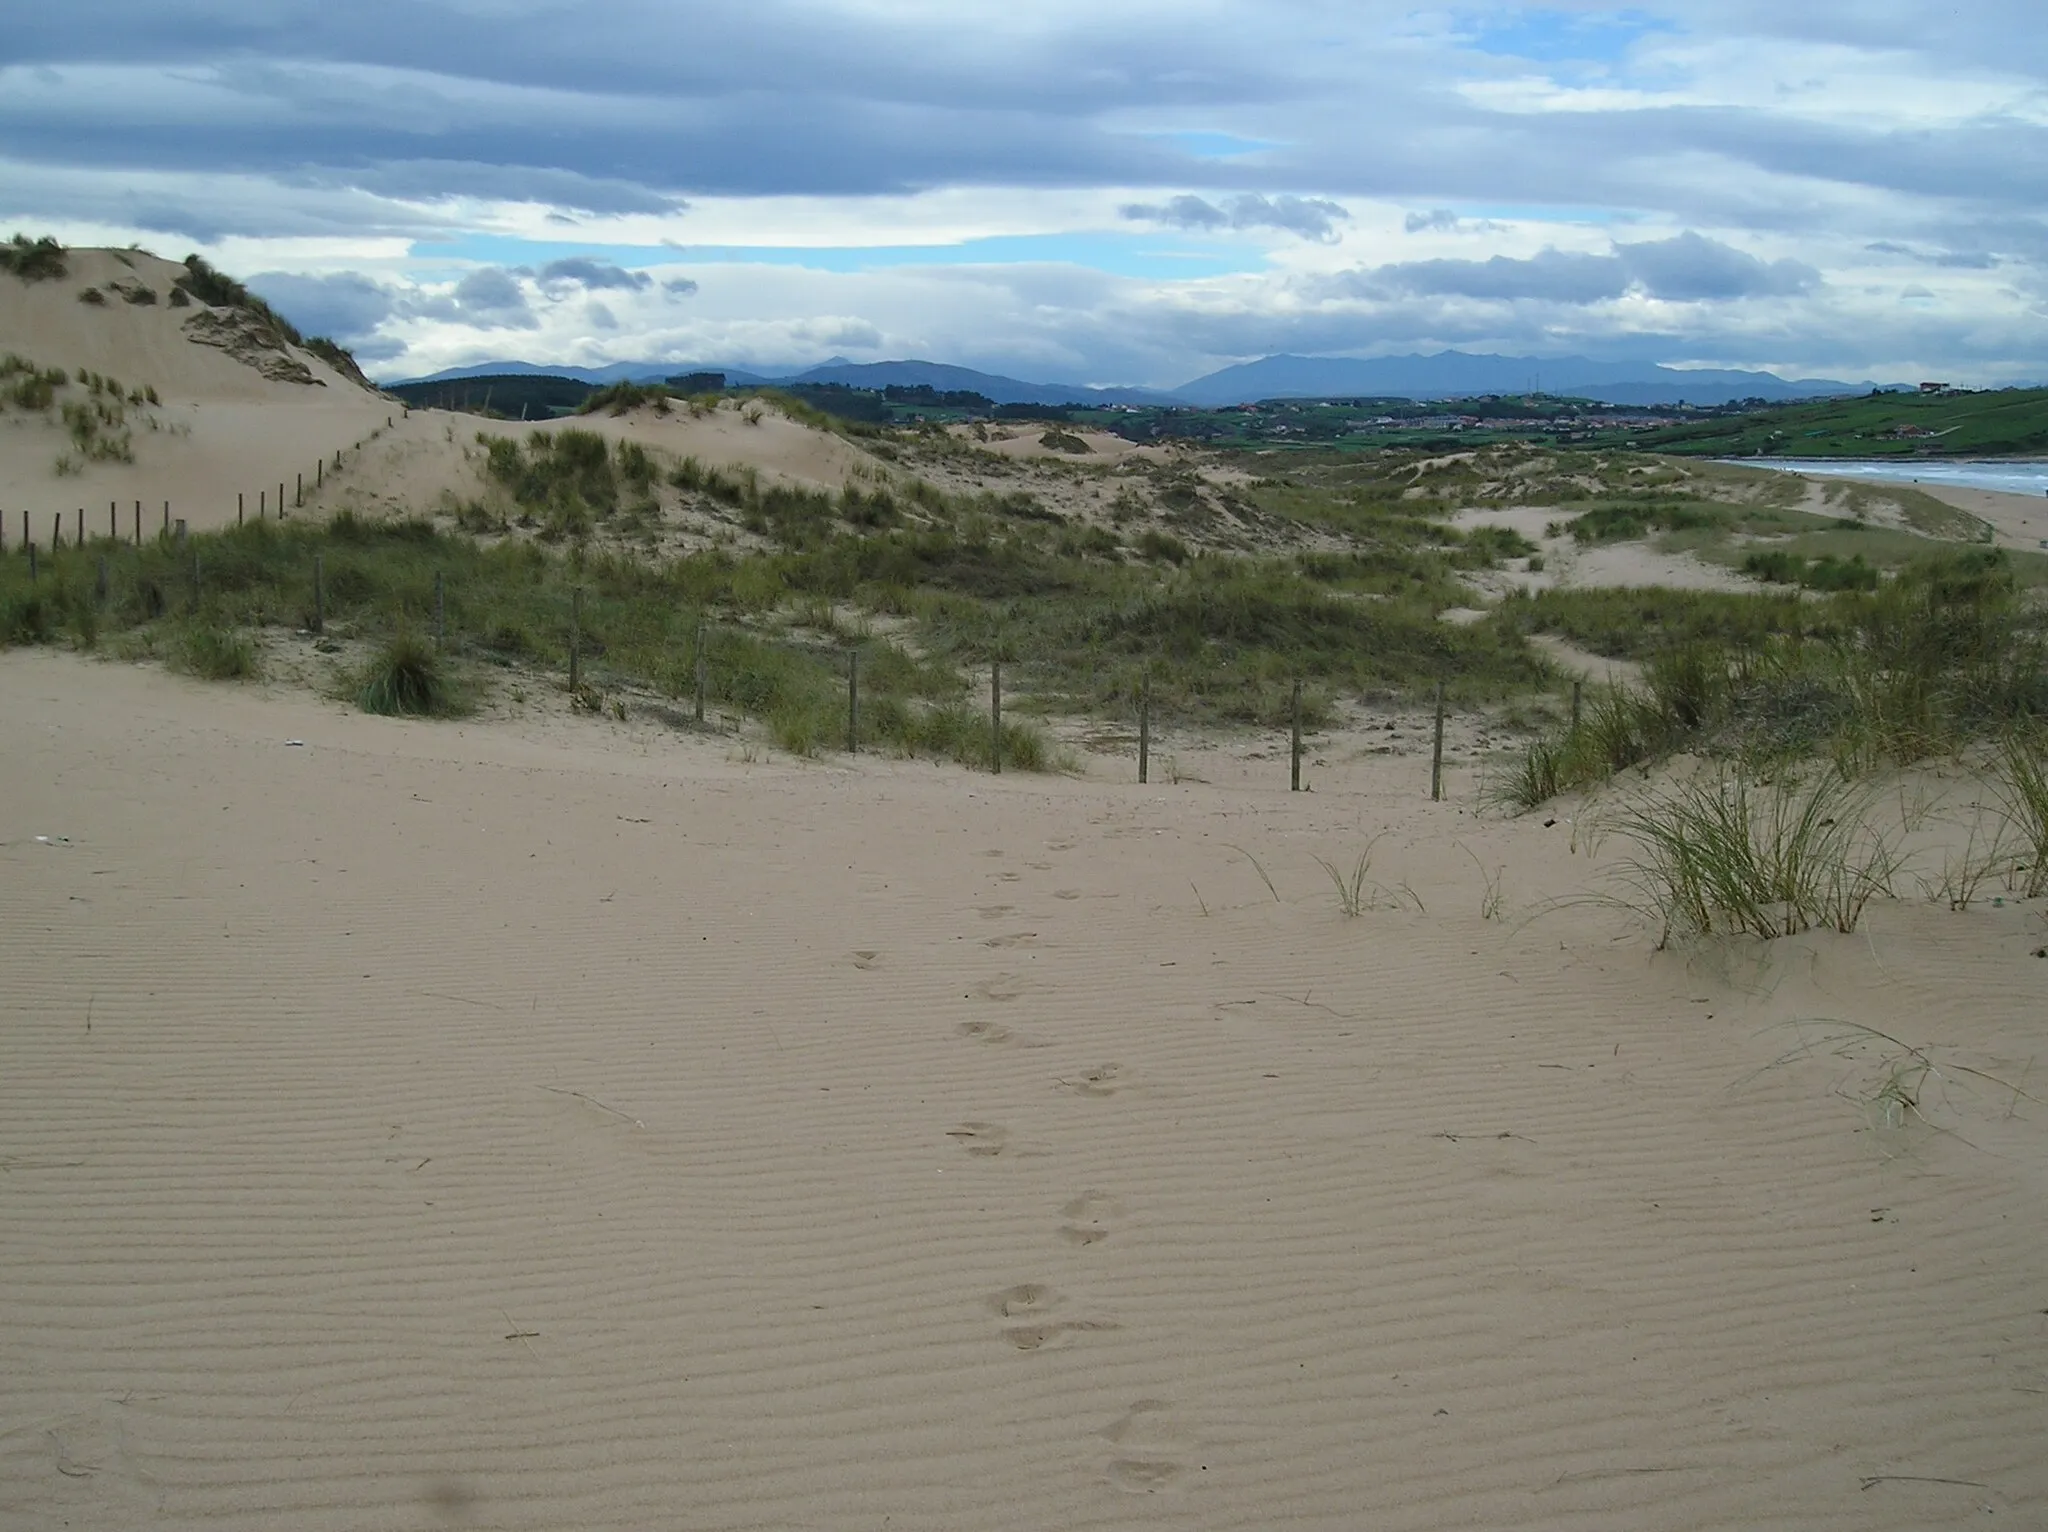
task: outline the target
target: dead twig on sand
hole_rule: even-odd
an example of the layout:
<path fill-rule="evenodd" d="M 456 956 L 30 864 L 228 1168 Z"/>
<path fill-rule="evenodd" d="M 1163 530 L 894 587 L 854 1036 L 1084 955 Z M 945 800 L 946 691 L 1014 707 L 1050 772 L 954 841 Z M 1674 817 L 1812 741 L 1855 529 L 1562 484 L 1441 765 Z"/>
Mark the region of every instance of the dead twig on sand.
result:
<path fill-rule="evenodd" d="M 573 1097 L 597 1108 L 630 1124 L 636 1128 L 644 1129 L 645 1125 L 643 1121 L 605 1103 L 586 1093 L 570 1089 L 540 1084 L 537 1088 L 553 1093 Z"/>

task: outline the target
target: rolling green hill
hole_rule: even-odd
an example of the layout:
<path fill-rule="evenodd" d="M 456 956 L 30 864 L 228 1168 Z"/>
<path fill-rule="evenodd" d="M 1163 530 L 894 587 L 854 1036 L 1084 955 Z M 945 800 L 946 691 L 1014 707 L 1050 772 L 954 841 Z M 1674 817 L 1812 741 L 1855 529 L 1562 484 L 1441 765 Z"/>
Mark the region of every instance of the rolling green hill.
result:
<path fill-rule="evenodd" d="M 1929 456 L 1980 457 L 2048 452 L 2048 389 L 1928 394 L 1876 394 L 1786 406 L 1633 434 L 1633 444 L 1643 450 L 1686 455 L 1876 458 Z"/>

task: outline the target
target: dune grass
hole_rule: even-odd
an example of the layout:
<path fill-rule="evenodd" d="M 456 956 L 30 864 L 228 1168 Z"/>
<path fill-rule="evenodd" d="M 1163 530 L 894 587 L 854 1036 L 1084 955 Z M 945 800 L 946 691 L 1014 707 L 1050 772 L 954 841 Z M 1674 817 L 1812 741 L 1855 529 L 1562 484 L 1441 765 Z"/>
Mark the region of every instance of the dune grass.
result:
<path fill-rule="evenodd" d="M 247 630 L 203 620 L 185 624 L 175 629 L 165 650 L 167 662 L 174 668 L 209 680 L 255 679 L 263 672 L 256 640 Z"/>
<path fill-rule="evenodd" d="M 2048 894 L 2048 741 L 2037 731 L 2016 731 L 2003 745 L 1996 772 L 1997 791 L 2007 821 L 2018 834 L 2022 847 L 2017 884 L 2029 899 Z"/>
<path fill-rule="evenodd" d="M 11 273 L 25 283 L 62 279 L 68 273 L 68 251 L 52 237 L 45 236 L 32 240 L 22 233 L 15 233 L 8 242 L 0 245 L 0 269 Z"/>
<path fill-rule="evenodd" d="M 1560 793 L 1596 785 L 1620 771 L 1684 748 L 1760 764 L 1819 754 L 1850 775 L 1962 752 L 1976 742 L 2000 739 L 2027 720 L 2048 716 L 2048 614 L 2027 598 L 2004 554 L 1976 550 L 1915 566 L 1873 591 L 1848 590 L 1822 602 L 1757 598 L 1751 611 L 1694 593 L 1590 593 L 1582 604 L 1549 602 L 1546 609 L 1588 613 L 1603 627 L 1631 610 L 1667 618 L 1661 628 L 1646 624 L 1629 646 L 1645 661 L 1641 683 L 1591 690 L 1579 725 L 1531 741 L 1491 783 L 1492 796 L 1510 808 L 1531 809 Z M 1757 626 L 1764 612 L 1776 617 L 1776 627 Z"/>
<path fill-rule="evenodd" d="M 363 712 L 389 716 L 446 717 L 462 711 L 460 696 L 432 643 L 409 629 L 401 629 L 385 641 L 355 679 L 354 698 Z"/>
<path fill-rule="evenodd" d="M 721 716 L 759 719 L 780 746 L 805 755 L 844 747 L 846 648 L 861 651 L 861 748 L 986 766 L 993 756 L 987 712 L 969 701 L 967 678 L 952 664 L 852 630 L 826 643 L 799 637 L 791 627 L 797 565 L 777 557 L 707 555 L 661 563 L 513 540 L 484 541 L 422 521 L 366 521 L 344 514 L 325 522 L 263 522 L 192 537 L 186 551 L 161 538 L 136 548 L 104 540 L 42 554 L 33 585 L 19 555 L 0 556 L 0 643 L 91 645 L 103 631 L 121 635 L 123 651 L 221 678 L 256 673 L 259 633 L 307 630 L 313 617 L 312 567 L 316 553 L 323 562 L 325 631 L 376 645 L 376 658 L 347 683 L 347 694 L 371 711 L 436 716 L 466 708 L 468 690 L 453 678 L 565 670 L 575 593 L 582 593 L 580 643 L 585 689 L 620 701 L 692 697 L 702 624 L 709 705 Z M 1040 725 L 1026 716 L 1004 721 L 1004 766 L 1019 771 L 1060 770 L 1064 762 Z M 440 653 L 423 638 L 438 572 L 445 581 L 448 640 Z M 96 594 L 97 563 L 104 556 L 111 576 L 104 601 Z M 197 606 L 192 599 L 190 555 L 202 572 Z M 813 596 L 803 613 L 815 621 L 822 602 Z"/>
<path fill-rule="evenodd" d="M 1645 794 L 1625 804 L 1605 824 L 1637 847 L 1620 871 L 1630 904 L 1659 926 L 1659 947 L 1690 938 L 1735 935 L 1774 939 L 1822 927 L 1845 933 L 1855 930 L 1870 900 L 1889 893 L 1901 861 L 1895 844 L 1868 821 L 1873 790 L 1827 770 L 1804 784 L 1784 776 L 1765 783 L 1739 770 L 1707 773 Z"/>

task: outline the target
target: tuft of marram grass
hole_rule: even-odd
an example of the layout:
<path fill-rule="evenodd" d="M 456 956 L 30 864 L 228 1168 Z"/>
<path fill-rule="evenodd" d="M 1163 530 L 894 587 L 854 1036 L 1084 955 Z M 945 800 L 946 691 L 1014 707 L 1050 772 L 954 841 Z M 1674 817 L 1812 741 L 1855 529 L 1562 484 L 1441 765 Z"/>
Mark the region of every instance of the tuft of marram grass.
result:
<path fill-rule="evenodd" d="M 364 712 L 394 716 L 445 716 L 458 710 L 458 695 L 431 643 L 415 634 L 402 631 L 387 641 L 361 672 L 355 700 Z"/>
<path fill-rule="evenodd" d="M 2048 743 L 2040 735 L 2015 734 L 2006 740 L 1997 769 L 1997 788 L 2005 815 L 2022 840 L 2025 863 L 2019 885 L 2029 898 L 2048 893 Z"/>
<path fill-rule="evenodd" d="M 197 622 L 179 631 L 165 653 L 168 662 L 175 668 L 203 678 L 217 680 L 252 679 L 261 674 L 260 654 L 253 638 L 247 631 L 213 622 Z"/>
<path fill-rule="evenodd" d="M 1769 940 L 1823 927 L 1851 933 L 1871 899 L 1889 894 L 1901 859 L 1893 842 L 1869 823 L 1872 790 L 1830 771 L 1804 785 L 1782 777 L 1766 785 L 1738 771 L 1701 775 L 1645 795 L 1624 806 L 1608 826 L 1638 846 L 1638 855 L 1624 864 L 1620 875 L 1635 897 L 1622 900 L 1652 918 L 1660 927 L 1660 948 L 1682 939 L 1744 934 Z"/>

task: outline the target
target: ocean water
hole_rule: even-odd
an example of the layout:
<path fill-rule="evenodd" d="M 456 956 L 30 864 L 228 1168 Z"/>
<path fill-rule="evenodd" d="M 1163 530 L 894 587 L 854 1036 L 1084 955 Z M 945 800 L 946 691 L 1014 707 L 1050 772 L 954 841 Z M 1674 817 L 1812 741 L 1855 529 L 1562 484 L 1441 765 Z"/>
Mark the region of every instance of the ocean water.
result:
<path fill-rule="evenodd" d="M 2048 461 L 2023 462 L 1978 460 L 1891 461 L 1773 458 L 1722 459 L 1731 465 L 1839 478 L 1961 487 L 2038 496 L 2048 495 Z"/>

